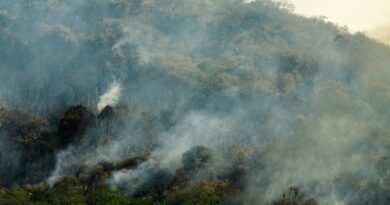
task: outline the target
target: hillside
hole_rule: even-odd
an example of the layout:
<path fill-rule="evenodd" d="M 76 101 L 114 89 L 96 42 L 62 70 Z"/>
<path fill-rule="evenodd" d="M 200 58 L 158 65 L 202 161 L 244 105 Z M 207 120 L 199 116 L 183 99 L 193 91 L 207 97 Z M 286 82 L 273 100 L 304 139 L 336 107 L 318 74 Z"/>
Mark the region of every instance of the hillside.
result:
<path fill-rule="evenodd" d="M 390 111 L 388 107 L 390 100 L 390 47 L 371 39 L 360 33 L 351 34 L 347 28 L 339 27 L 320 18 L 306 18 L 292 13 L 292 6 L 284 1 L 259 0 L 246 4 L 239 0 L 13 0 L 0 0 L 0 188 L 0 205 L 32 204 L 234 204 L 313 205 L 339 204 L 354 205 L 390 205 Z"/>

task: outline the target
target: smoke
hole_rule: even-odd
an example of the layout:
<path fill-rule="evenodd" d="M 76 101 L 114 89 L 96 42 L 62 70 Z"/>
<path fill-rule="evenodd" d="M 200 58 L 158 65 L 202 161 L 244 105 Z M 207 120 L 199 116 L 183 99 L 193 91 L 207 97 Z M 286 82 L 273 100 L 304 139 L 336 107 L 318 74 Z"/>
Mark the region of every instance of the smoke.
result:
<path fill-rule="evenodd" d="M 107 106 L 116 106 L 120 99 L 121 93 L 122 88 L 119 82 L 114 81 L 110 86 L 107 91 L 103 95 L 99 97 L 99 101 L 97 107 L 98 112 L 102 111 L 103 108 Z"/>
<path fill-rule="evenodd" d="M 7 105 L 22 108 L 43 116 L 54 111 L 63 110 L 69 105 L 82 104 L 99 112 L 107 105 L 113 106 L 114 115 L 92 124 L 80 138 L 62 150 L 56 150 L 56 165 L 48 179 L 51 185 L 61 176 L 74 174 L 84 167 L 92 167 L 103 161 L 118 161 L 150 152 L 149 159 L 134 169 L 114 173 L 106 182 L 133 194 L 159 170 L 175 175 L 177 170 L 183 167 L 182 155 L 193 147 L 201 145 L 210 149 L 213 154 L 210 164 L 190 176 L 192 182 L 228 176 L 240 169 L 246 172 L 239 179 L 243 187 L 238 200 L 240 204 L 268 204 L 294 185 L 309 197 L 315 198 L 321 204 L 382 204 L 389 192 L 388 185 L 389 173 L 384 169 L 389 151 L 389 83 L 390 73 L 388 69 L 390 52 L 389 48 L 371 40 L 361 33 L 351 34 L 345 29 L 319 18 L 306 18 L 292 14 L 290 4 L 263 0 L 244 3 L 238 0 L 195 0 L 105 1 L 93 2 L 84 0 L 60 2 L 52 0 L 43 7 L 38 1 L 0 1 L 0 5 L 8 12 L 0 12 L 0 24 L 6 25 L 1 31 L 0 42 L 6 49 L 0 51 L 0 94 Z M 104 93 L 97 102 L 96 93 Z M 2 148 L 6 143 L 0 142 Z"/>

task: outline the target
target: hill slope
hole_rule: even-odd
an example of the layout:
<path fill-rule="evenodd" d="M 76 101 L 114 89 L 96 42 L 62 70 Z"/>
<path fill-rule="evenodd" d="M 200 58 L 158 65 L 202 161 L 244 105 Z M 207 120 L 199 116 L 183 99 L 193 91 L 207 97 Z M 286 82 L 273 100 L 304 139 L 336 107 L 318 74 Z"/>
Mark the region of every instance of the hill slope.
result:
<path fill-rule="evenodd" d="M 121 198 L 121 193 L 110 192 L 108 187 L 119 190 L 137 199 L 167 202 L 183 204 L 180 200 L 198 194 L 213 204 L 220 202 L 242 204 L 291 204 L 290 194 L 300 203 L 339 204 L 388 204 L 390 189 L 389 181 L 390 112 L 387 106 L 390 101 L 390 48 L 366 37 L 362 33 L 353 34 L 319 18 L 308 19 L 291 13 L 289 4 L 265 0 L 246 3 L 236 0 L 107 0 L 101 1 L 79 0 L 60 1 L 54 0 L 0 0 L 0 97 L 0 102 L 3 107 L 0 122 L 0 180 L 0 185 L 9 187 L 14 182 L 22 184 L 46 181 L 52 188 L 44 186 L 40 192 L 46 203 L 61 203 L 50 198 L 62 176 L 75 176 L 64 182 L 77 187 L 80 203 L 85 203 L 97 182 L 110 196 Z M 149 156 L 134 167 L 112 170 L 110 164 L 145 155 Z M 90 183 L 82 177 L 102 168 L 102 176 Z M 16 188 L 25 197 L 30 195 Z M 12 195 L 11 191 L 0 191 Z"/>

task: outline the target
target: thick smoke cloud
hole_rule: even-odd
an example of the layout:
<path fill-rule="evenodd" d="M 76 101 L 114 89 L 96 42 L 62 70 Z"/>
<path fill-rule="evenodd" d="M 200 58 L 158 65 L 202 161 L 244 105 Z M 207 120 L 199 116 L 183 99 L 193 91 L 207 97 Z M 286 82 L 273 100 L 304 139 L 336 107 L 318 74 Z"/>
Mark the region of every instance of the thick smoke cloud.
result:
<path fill-rule="evenodd" d="M 389 153 L 390 131 L 388 127 L 390 112 L 387 108 L 390 98 L 388 81 L 390 74 L 388 69 L 390 49 L 359 34 L 352 35 L 342 28 L 317 18 L 308 19 L 291 13 L 291 6 L 284 2 L 258 1 L 247 3 L 236 0 L 175 0 L 91 1 L 87 0 L 69 1 L 0 1 L 1 44 L 3 48 L 0 52 L 0 97 L 7 106 L 28 110 L 40 116 L 64 109 L 69 105 L 83 104 L 92 110 L 102 110 L 107 104 L 114 107 L 115 119 L 105 119 L 88 128 L 82 139 L 57 152 L 56 167 L 47 181 L 52 184 L 61 176 L 76 173 L 83 166 L 90 167 L 104 161 L 116 161 L 150 152 L 149 159 L 134 170 L 115 172 L 107 182 L 115 188 L 123 188 L 130 193 L 135 193 L 139 185 L 150 178 L 155 170 L 166 170 L 173 175 L 182 165 L 182 154 L 195 146 L 204 145 L 215 155 L 208 167 L 192 176 L 193 182 L 234 172 L 236 163 L 231 155 L 239 153 L 245 157 L 245 174 L 240 180 L 244 187 L 242 195 L 238 200 L 240 204 L 269 203 L 293 186 L 300 188 L 305 194 L 318 200 L 320 204 L 362 204 L 383 203 L 389 193 L 389 173 L 384 166 Z M 371 189 L 377 190 L 374 195 L 364 192 Z M 7 142 L 0 141 L 3 147 Z"/>

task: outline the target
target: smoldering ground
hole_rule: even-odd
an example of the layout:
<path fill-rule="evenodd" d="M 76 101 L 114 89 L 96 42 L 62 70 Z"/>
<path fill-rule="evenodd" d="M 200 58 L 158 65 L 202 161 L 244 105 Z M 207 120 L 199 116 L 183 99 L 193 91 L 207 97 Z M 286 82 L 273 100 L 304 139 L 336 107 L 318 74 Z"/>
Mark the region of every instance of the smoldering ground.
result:
<path fill-rule="evenodd" d="M 237 200 L 239 204 L 269 203 L 293 186 L 298 188 L 309 198 L 314 198 L 321 204 L 387 204 L 389 191 L 389 173 L 385 165 L 389 152 L 389 113 L 387 106 L 390 100 L 389 89 L 389 48 L 359 33 L 353 34 L 319 18 L 308 19 L 291 13 L 291 6 L 285 2 L 255 1 L 247 4 L 237 0 L 163 1 L 43 1 L 1 1 L 0 21 L 2 25 L 0 41 L 3 48 L 0 52 L 0 95 L 6 106 L 28 110 L 38 116 L 44 117 L 64 110 L 71 105 L 83 104 L 96 116 L 96 105 L 100 111 L 106 104 L 112 104 L 115 117 L 109 125 L 102 123 L 88 127 L 80 139 L 56 152 L 57 160 L 49 181 L 54 182 L 58 176 L 75 174 L 82 165 L 93 166 L 102 161 L 116 161 L 149 152 L 149 159 L 136 168 L 125 172 L 116 172 L 106 182 L 131 194 L 139 191 L 138 186 L 149 180 L 158 169 L 173 175 L 183 167 L 182 155 L 193 147 L 201 145 L 211 150 L 210 163 L 190 175 L 193 182 L 218 177 L 229 176 L 239 168 L 245 173 L 239 177 L 242 193 Z M 2 150 L 2 156 L 19 156 L 13 152 Z M 116 80 L 119 84 L 110 88 L 110 84 Z M 2 146 L 9 142 L 2 138 Z"/>

